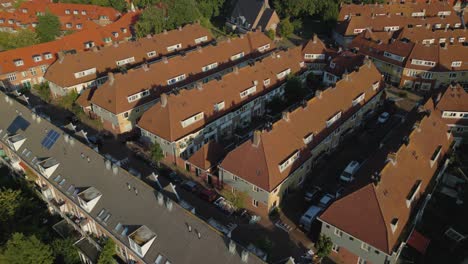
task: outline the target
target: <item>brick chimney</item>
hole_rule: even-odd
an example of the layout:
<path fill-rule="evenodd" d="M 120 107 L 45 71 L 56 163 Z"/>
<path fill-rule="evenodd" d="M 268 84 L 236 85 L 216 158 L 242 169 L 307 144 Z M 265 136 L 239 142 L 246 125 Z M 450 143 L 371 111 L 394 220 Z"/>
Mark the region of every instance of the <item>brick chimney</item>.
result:
<path fill-rule="evenodd" d="M 236 75 L 237 74 L 239 73 L 239 69 L 237 65 L 233 67 L 233 71 Z"/>
<path fill-rule="evenodd" d="M 203 91 L 203 86 L 202 82 L 197 82 L 196 84 L 196 88 L 201 91 L 202 89 Z"/>
<path fill-rule="evenodd" d="M 114 73 L 110 72 L 108 72 L 108 76 L 109 84 L 110 85 L 112 86 L 115 80 L 114 75 Z"/>
<path fill-rule="evenodd" d="M 289 111 L 283 111 L 282 114 L 282 119 L 288 122 L 290 121 L 289 115 Z"/>
<path fill-rule="evenodd" d="M 60 50 L 57 54 L 60 65 L 63 61 L 65 56 L 63 52 L 61 51 Z"/>
<path fill-rule="evenodd" d="M 168 100 L 167 96 L 168 98 L 167 94 L 163 93 L 162 93 L 160 97 L 161 102 L 161 106 L 164 107 L 168 106 L 167 105 Z"/>
<path fill-rule="evenodd" d="M 417 132 L 421 132 L 421 126 L 420 121 L 419 121 L 415 122 L 415 123 L 413 127 Z"/>
<path fill-rule="evenodd" d="M 320 99 L 322 98 L 322 91 L 320 90 L 316 90 L 315 94 L 315 98 L 316 97 Z"/>
<path fill-rule="evenodd" d="M 397 153 L 395 152 L 390 152 L 387 156 L 387 161 L 391 162 L 394 166 L 397 164 Z"/>
<path fill-rule="evenodd" d="M 162 59 L 163 63 L 167 64 L 168 62 L 168 58 L 165 56 L 163 56 Z"/>

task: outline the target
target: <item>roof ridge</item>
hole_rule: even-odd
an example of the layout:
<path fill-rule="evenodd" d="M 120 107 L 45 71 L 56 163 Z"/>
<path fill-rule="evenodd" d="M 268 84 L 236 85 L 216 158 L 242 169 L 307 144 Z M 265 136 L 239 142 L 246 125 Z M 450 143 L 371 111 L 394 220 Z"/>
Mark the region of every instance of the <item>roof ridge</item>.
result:
<path fill-rule="evenodd" d="M 371 185 L 372 189 L 372 193 L 373 193 L 377 202 L 381 219 L 384 224 L 385 231 L 386 240 L 385 238 L 386 243 L 387 251 L 390 252 L 390 246 L 388 234 L 388 227 L 387 227 L 383 213 L 383 208 L 382 210 L 381 204 L 376 192 L 376 186 L 373 184 L 371 183 L 367 185 Z"/>
<path fill-rule="evenodd" d="M 266 172 L 268 176 L 268 188 L 271 189 L 271 178 L 270 176 L 268 162 L 266 157 L 265 148 L 263 146 L 264 142 L 263 137 L 264 133 L 262 130 L 260 144 L 261 144 L 263 156 L 264 161 L 266 165 Z M 276 186 L 275 187 L 276 189 Z"/>

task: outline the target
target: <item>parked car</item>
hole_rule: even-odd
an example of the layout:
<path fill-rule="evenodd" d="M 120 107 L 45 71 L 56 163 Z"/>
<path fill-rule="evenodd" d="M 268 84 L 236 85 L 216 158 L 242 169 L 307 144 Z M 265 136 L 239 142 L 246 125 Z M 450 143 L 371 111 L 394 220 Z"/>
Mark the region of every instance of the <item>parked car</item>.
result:
<path fill-rule="evenodd" d="M 299 226 L 307 232 L 310 232 L 312 224 L 316 218 L 323 210 L 323 208 L 319 206 L 315 205 L 312 205 L 301 217 L 300 219 Z"/>
<path fill-rule="evenodd" d="M 323 196 L 322 197 L 319 202 L 318 206 L 324 209 L 328 207 L 334 199 L 336 197 L 333 195 L 328 193 Z"/>
<path fill-rule="evenodd" d="M 315 186 L 310 190 L 305 192 L 304 197 L 305 201 L 307 202 L 311 202 L 314 198 L 318 196 L 321 190 L 321 188 L 317 186 Z"/>
<path fill-rule="evenodd" d="M 182 183 L 181 187 L 186 190 L 190 192 L 196 192 L 198 188 L 198 186 L 196 182 L 192 181 L 186 181 Z"/>
<path fill-rule="evenodd" d="M 215 201 L 218 197 L 218 194 L 214 190 L 204 189 L 200 191 L 199 196 L 202 199 L 211 203 Z"/>
<path fill-rule="evenodd" d="M 179 184 L 183 182 L 182 178 L 174 171 L 173 171 L 169 173 L 168 177 L 170 182 L 172 182 L 174 184 Z"/>
<path fill-rule="evenodd" d="M 390 116 L 391 115 L 387 112 L 383 112 L 383 113 L 379 115 L 377 122 L 380 124 L 386 123 L 388 120 Z"/>
<path fill-rule="evenodd" d="M 237 208 L 233 205 L 227 200 L 223 197 L 219 197 L 214 203 L 214 205 L 218 207 L 222 212 L 229 216 L 230 216 L 235 212 L 237 211 Z"/>
<path fill-rule="evenodd" d="M 359 162 L 355 161 L 351 161 L 347 166 L 340 176 L 340 180 L 344 182 L 352 182 L 354 179 L 354 175 L 357 171 L 359 168 Z"/>

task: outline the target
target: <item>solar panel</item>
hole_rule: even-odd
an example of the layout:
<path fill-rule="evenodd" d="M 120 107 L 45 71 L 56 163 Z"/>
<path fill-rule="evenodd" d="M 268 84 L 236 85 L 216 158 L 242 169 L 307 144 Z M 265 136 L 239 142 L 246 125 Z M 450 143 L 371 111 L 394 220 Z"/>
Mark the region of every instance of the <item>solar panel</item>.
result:
<path fill-rule="evenodd" d="M 41 143 L 43 147 L 44 147 L 50 150 L 50 149 L 55 143 L 60 136 L 61 135 L 57 132 L 53 130 L 50 130 L 45 137 Z"/>
<path fill-rule="evenodd" d="M 18 130 L 20 130 L 24 131 L 29 127 L 30 123 L 22 117 L 21 116 L 17 116 L 12 122 L 8 128 L 7 127 L 7 132 L 10 134 L 16 134 Z"/>

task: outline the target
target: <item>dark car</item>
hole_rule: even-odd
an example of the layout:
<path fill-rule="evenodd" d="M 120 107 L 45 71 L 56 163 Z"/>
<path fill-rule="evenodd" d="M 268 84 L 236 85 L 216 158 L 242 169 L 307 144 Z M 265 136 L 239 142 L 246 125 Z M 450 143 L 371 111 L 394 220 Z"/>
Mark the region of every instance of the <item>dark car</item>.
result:
<path fill-rule="evenodd" d="M 304 198 L 306 202 L 310 202 L 318 196 L 321 190 L 321 188 L 317 186 L 315 186 L 310 190 L 305 192 L 304 197 Z"/>
<path fill-rule="evenodd" d="M 202 199 L 211 203 L 215 201 L 218 197 L 218 195 L 214 190 L 204 189 L 201 192 L 200 190 L 199 197 Z"/>
<path fill-rule="evenodd" d="M 182 178 L 175 172 L 174 171 L 172 172 L 168 175 L 169 181 L 175 184 L 178 184 L 183 182 Z"/>
<path fill-rule="evenodd" d="M 198 186 L 196 182 L 192 181 L 186 181 L 182 183 L 181 187 L 186 190 L 190 192 L 196 192 L 198 188 Z"/>

